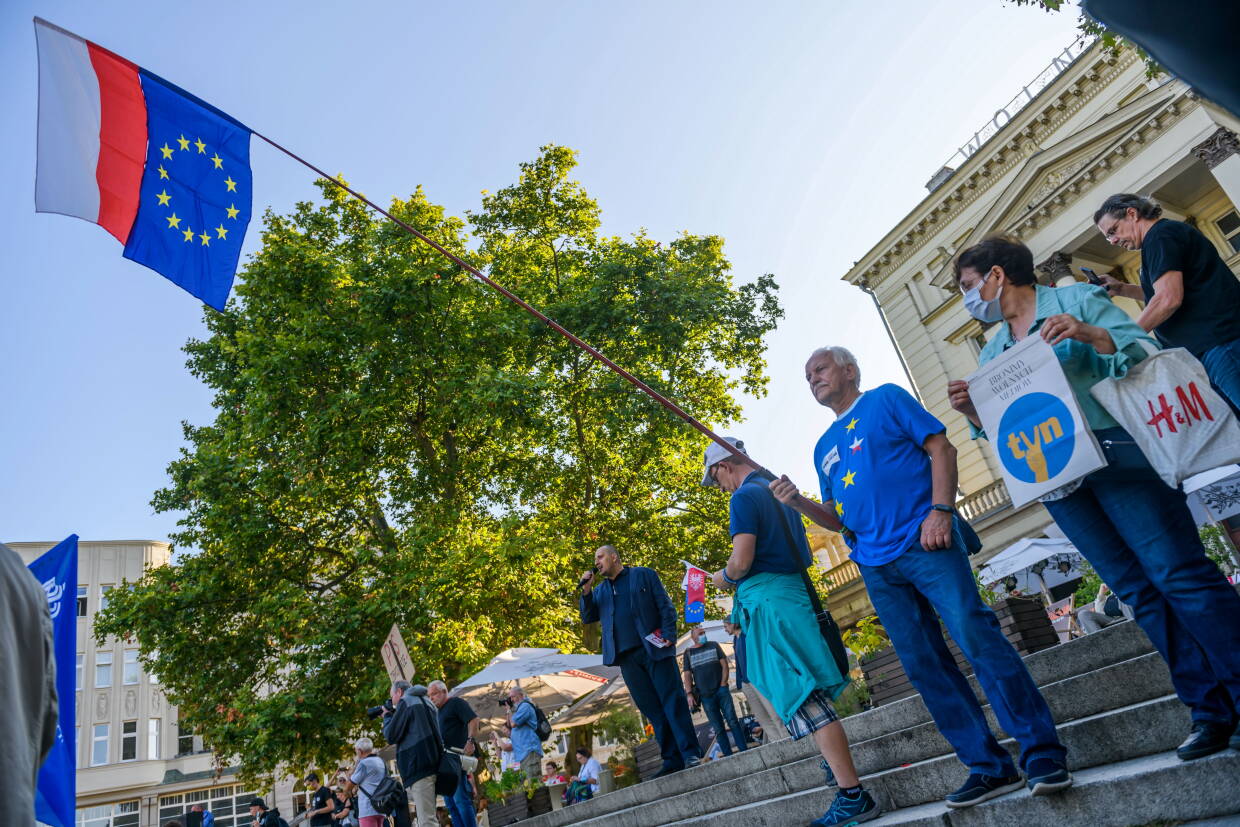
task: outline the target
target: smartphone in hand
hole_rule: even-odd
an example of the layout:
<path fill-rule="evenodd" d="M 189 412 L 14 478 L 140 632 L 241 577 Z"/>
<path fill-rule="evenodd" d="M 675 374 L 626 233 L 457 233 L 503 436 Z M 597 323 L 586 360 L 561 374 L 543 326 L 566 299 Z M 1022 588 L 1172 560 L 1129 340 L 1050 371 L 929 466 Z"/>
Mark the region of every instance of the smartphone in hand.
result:
<path fill-rule="evenodd" d="M 1093 269 L 1086 267 L 1080 267 L 1080 269 L 1090 283 L 1099 286 L 1104 286 L 1104 283 Z"/>

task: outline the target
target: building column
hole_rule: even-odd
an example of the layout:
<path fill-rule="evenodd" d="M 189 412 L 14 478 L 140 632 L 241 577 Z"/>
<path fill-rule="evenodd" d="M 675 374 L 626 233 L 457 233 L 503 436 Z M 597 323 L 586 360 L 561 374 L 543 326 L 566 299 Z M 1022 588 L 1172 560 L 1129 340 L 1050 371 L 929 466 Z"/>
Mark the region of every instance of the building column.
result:
<path fill-rule="evenodd" d="M 1240 140 L 1235 133 L 1224 127 L 1219 127 L 1210 137 L 1193 148 L 1192 153 L 1204 163 L 1235 207 L 1240 210 Z"/>
<path fill-rule="evenodd" d="M 1057 251 L 1035 268 L 1038 274 L 1038 282 L 1046 286 L 1056 287 L 1076 283 L 1077 279 L 1071 268 L 1072 254 L 1064 251 Z"/>

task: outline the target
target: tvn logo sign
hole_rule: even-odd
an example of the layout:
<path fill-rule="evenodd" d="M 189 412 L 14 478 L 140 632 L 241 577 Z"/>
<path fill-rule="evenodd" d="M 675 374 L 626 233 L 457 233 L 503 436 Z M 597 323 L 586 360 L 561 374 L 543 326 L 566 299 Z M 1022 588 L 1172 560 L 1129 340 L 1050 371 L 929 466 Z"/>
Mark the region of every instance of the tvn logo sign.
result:
<path fill-rule="evenodd" d="M 1166 394 L 1159 394 L 1157 409 L 1153 400 L 1147 400 L 1150 417 L 1146 424 L 1153 428 L 1160 439 L 1164 436 L 1163 427 L 1166 426 L 1168 434 L 1176 434 L 1179 426 L 1192 426 L 1195 421 L 1214 421 L 1214 417 L 1205 402 L 1195 382 L 1190 382 L 1186 390 L 1184 386 L 1177 386 L 1174 390 L 1174 398 L 1170 404 Z"/>

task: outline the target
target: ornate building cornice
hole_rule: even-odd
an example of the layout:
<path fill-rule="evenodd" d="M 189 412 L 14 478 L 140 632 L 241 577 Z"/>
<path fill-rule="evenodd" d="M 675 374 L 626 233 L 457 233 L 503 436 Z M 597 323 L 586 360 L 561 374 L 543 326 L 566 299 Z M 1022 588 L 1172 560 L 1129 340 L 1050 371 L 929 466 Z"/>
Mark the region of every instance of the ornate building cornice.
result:
<path fill-rule="evenodd" d="M 1068 277 L 1075 279 L 1075 275 L 1071 268 L 1072 254 L 1062 251 L 1057 251 L 1050 256 L 1035 268 L 1039 275 L 1038 282 L 1047 286 L 1054 286 L 1061 278 Z"/>
<path fill-rule="evenodd" d="M 863 268 L 860 261 L 845 278 L 855 284 L 864 278 L 872 288 L 878 286 L 884 279 L 923 249 L 924 242 L 942 226 L 953 220 L 1014 168 L 1040 150 L 1039 143 L 1056 131 L 1138 60 L 1132 50 L 1125 50 L 1117 59 L 1095 45 L 1083 70 L 1060 78 L 1038 97 L 1046 100 L 1037 101 L 1006 126 L 922 203 L 920 217 L 884 248 L 877 247 L 861 261 L 872 259 Z"/>
<path fill-rule="evenodd" d="M 1212 170 L 1228 158 L 1240 153 L 1240 140 L 1235 133 L 1224 127 L 1219 127 L 1210 137 L 1192 149 L 1192 153 L 1205 164 L 1208 169 Z"/>

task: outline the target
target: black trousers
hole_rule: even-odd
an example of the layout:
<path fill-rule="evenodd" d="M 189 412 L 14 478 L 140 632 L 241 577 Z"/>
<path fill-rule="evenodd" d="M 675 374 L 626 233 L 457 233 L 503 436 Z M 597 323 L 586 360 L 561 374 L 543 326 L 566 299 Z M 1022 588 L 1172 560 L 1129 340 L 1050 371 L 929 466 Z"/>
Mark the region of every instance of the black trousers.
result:
<path fill-rule="evenodd" d="M 675 656 L 653 661 L 647 654 L 644 647 L 640 646 L 621 653 L 617 659 L 625 682 L 638 708 L 653 726 L 655 737 L 660 745 L 664 768 L 681 768 L 691 760 L 700 759 L 700 751 Z"/>

